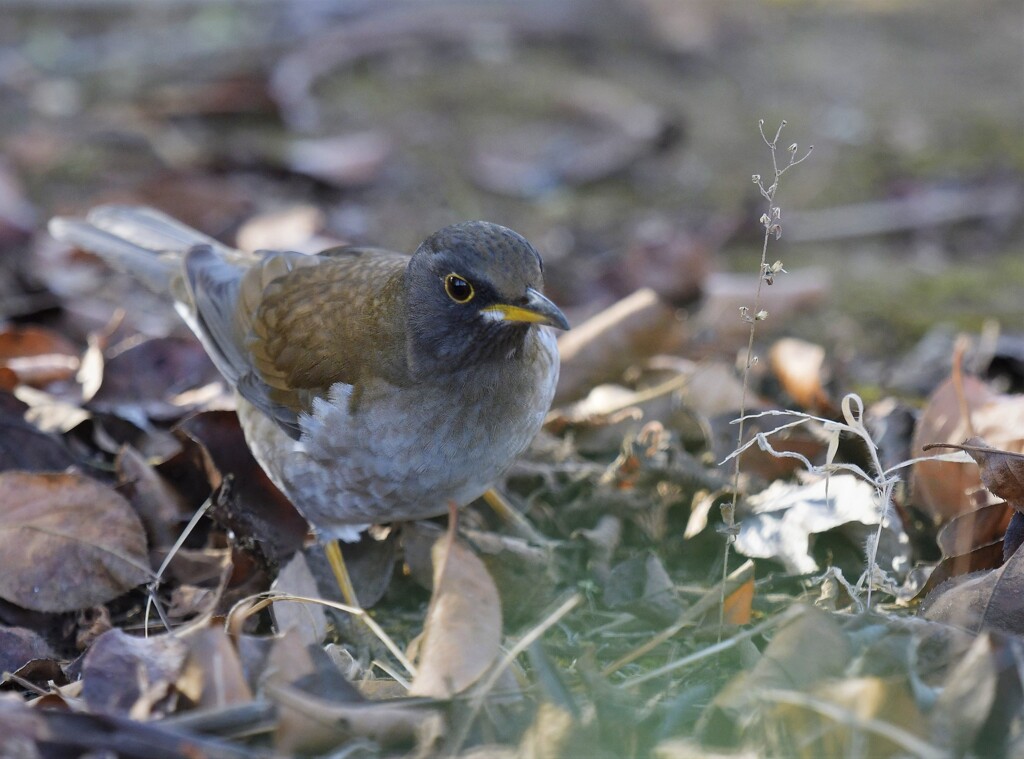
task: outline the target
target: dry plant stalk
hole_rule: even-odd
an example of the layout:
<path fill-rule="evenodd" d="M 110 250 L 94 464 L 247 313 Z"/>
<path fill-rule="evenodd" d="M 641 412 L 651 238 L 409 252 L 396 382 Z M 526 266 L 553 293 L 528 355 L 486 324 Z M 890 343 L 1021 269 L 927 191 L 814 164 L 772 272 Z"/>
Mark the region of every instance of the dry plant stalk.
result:
<path fill-rule="evenodd" d="M 769 313 L 761 308 L 762 287 L 773 284 L 777 274 L 786 273 L 781 260 L 768 264 L 767 251 L 771 238 L 779 239 L 782 233 L 781 218 L 781 209 L 776 203 L 776 197 L 783 174 L 808 158 L 813 150 L 813 145 L 800 157 L 798 143 L 792 143 L 786 150 L 789 160 L 780 167 L 778 152 L 778 143 L 786 121 L 781 122 L 773 137 L 769 139 L 764 130 L 764 119 L 758 121 L 759 132 L 770 152 L 772 163 L 771 183 L 766 187 L 760 174 L 752 174 L 752 181 L 757 185 L 761 195 L 767 202 L 767 210 L 760 218 L 764 233 L 759 269 L 760 274 L 756 290 L 753 308 L 740 307 L 740 316 L 749 326 L 748 342 L 743 371 L 741 401 L 738 425 L 737 448 L 742 447 L 750 371 L 755 359 L 753 351 L 757 323 L 766 319 Z M 728 575 L 728 562 L 730 549 L 737 536 L 739 527 L 735 520 L 735 514 L 739 491 L 740 457 L 736 455 L 733 473 L 732 499 L 720 506 L 723 519 L 722 532 L 727 536 L 723 563 L 723 594 L 720 604 L 720 630 L 724 624 L 725 595 L 724 597 L 725 579 Z"/>
<path fill-rule="evenodd" d="M 863 399 L 852 393 L 844 397 L 841 404 L 842 420 L 838 421 L 790 410 L 771 410 L 749 415 L 745 419 L 760 419 L 774 416 L 797 417 L 770 430 L 757 433 L 751 440 L 734 450 L 721 464 L 738 459 L 745 450 L 754 446 L 777 458 L 791 458 L 799 461 L 809 473 L 827 476 L 837 471 L 850 473 L 875 487 L 880 510 L 879 526 L 866 542 L 865 551 L 866 568 L 855 586 L 847 586 L 859 606 L 857 594 L 862 589 L 866 590 L 866 608 L 871 609 L 872 593 L 875 588 L 892 589 L 896 583 L 878 566 L 877 553 L 882 531 L 892 512 L 892 497 L 895 486 L 900 481 L 897 472 L 920 461 L 961 461 L 965 459 L 961 453 L 913 458 L 902 461 L 889 468 L 883 468 L 878 452 L 878 447 L 863 421 L 864 411 Z M 830 440 L 824 466 L 817 466 L 799 452 L 774 449 L 768 438 L 781 432 L 806 423 L 818 424 Z M 855 464 L 835 461 L 841 434 L 860 437 L 870 458 L 870 469 L 866 471 Z M 744 420 L 742 416 L 733 423 L 741 424 Z"/>

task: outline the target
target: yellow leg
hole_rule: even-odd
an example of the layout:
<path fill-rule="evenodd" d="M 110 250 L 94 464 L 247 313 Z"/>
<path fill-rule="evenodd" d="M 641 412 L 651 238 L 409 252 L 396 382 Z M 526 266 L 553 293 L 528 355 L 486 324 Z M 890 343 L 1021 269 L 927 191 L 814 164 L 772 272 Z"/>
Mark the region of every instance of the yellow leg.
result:
<path fill-rule="evenodd" d="M 446 533 L 447 546 L 446 555 L 450 554 L 450 550 L 457 537 L 459 521 L 459 506 L 453 501 L 448 501 L 448 512 L 449 518 L 447 534 Z"/>
<path fill-rule="evenodd" d="M 333 572 L 345 603 L 357 608 L 361 608 L 343 558 L 338 540 L 330 540 L 324 546 L 325 554 Z"/>
<path fill-rule="evenodd" d="M 522 538 L 538 544 L 543 544 L 547 541 L 514 506 L 510 503 L 496 490 L 492 488 L 483 493 L 483 498 L 497 516 Z"/>

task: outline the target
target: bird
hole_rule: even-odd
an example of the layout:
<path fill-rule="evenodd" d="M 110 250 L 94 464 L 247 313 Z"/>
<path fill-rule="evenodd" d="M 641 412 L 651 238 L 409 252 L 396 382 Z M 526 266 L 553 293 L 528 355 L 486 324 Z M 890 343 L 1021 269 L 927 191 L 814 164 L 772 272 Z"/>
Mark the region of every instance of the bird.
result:
<path fill-rule="evenodd" d="M 312 255 L 287 251 L 244 252 L 233 249 L 151 207 L 105 204 L 80 217 L 54 217 L 48 227 L 53 237 L 101 256 L 112 268 L 131 274 L 150 290 L 167 294 L 235 393 L 237 414 L 247 443 L 259 465 L 306 519 L 327 551 L 344 594 L 357 604 L 335 541 L 355 541 L 369 525 L 429 518 L 454 511 L 487 492 L 537 435 L 553 399 L 560 368 L 555 332 L 571 327 L 564 314 L 543 292 L 544 276 L 541 255 L 524 237 L 509 228 L 483 220 L 450 224 L 426 238 L 411 255 L 370 247 L 340 246 Z"/>

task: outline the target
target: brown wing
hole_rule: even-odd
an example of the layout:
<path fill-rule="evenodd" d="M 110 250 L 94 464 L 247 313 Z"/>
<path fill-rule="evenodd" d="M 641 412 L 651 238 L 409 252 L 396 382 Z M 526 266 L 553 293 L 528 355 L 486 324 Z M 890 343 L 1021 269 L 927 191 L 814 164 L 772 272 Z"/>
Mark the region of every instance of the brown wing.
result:
<path fill-rule="evenodd" d="M 271 399 L 296 411 L 308 411 L 313 395 L 323 393 L 337 382 L 356 386 L 368 376 L 378 376 L 399 385 L 407 381 L 404 306 L 404 273 L 409 257 L 379 250 L 344 249 L 295 261 L 285 274 L 262 271 L 269 262 L 249 271 L 242 283 L 238 310 L 239 332 L 246 335 L 246 344 L 259 377 L 271 390 Z"/>
<path fill-rule="evenodd" d="M 407 379 L 404 327 L 404 271 L 409 258 L 396 253 L 358 249 L 332 250 L 314 257 L 295 253 L 268 253 L 258 257 L 225 254 L 208 246 L 195 246 L 184 257 L 188 291 L 178 296 L 186 307 L 184 313 L 224 376 L 252 403 L 296 439 L 300 433 L 298 415 L 311 410 L 314 397 L 326 394 L 330 387 L 339 382 L 356 386 L 368 376 L 380 376 L 399 385 Z"/>

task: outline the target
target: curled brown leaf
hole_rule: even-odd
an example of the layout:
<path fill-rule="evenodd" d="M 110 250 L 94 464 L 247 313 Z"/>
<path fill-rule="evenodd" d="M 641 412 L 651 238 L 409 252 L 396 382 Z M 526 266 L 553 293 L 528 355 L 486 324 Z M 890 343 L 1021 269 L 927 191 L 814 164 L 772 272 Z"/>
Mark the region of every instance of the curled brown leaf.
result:
<path fill-rule="evenodd" d="M 443 536 L 434 546 L 434 592 L 424 631 L 419 667 L 410 689 L 410 695 L 446 698 L 464 690 L 475 682 L 493 663 L 499 652 L 502 627 L 501 609 L 497 590 L 482 561 L 466 546 L 457 540 L 450 543 L 450 550 L 444 550 L 450 542 Z"/>

